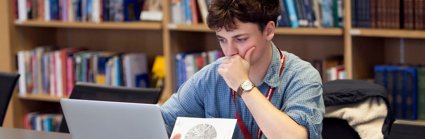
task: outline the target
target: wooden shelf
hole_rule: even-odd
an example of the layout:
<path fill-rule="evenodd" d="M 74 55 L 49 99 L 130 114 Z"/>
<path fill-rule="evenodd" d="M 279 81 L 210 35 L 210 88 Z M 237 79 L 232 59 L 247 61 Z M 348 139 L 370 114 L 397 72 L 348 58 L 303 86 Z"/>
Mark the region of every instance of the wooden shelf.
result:
<path fill-rule="evenodd" d="M 23 96 L 19 96 L 20 99 L 28 100 L 39 101 L 54 102 L 59 102 L 61 98 L 68 98 L 66 97 L 54 97 L 46 95 L 27 95 Z"/>
<path fill-rule="evenodd" d="M 342 36 L 343 34 L 343 30 L 340 28 L 277 28 L 276 30 L 276 34 L 285 35 L 310 35 L 327 36 Z"/>
<path fill-rule="evenodd" d="M 352 29 L 350 32 L 352 36 L 356 36 L 375 37 L 396 38 L 406 38 L 421 39 L 425 39 L 425 30 L 410 30 L 392 29 L 364 29 L 354 28 L 356 29 Z"/>
<path fill-rule="evenodd" d="M 342 29 L 338 28 L 277 28 L 276 33 L 276 34 L 285 35 L 312 35 L 337 36 L 341 36 L 344 34 L 343 33 Z M 207 27 L 207 25 L 203 24 L 197 24 L 193 25 L 185 24 L 170 24 L 169 23 L 168 28 L 173 31 L 182 31 L 201 32 L 213 32 L 212 30 Z"/>
<path fill-rule="evenodd" d="M 102 22 L 98 23 L 90 22 L 72 22 L 50 21 L 17 21 L 19 20 L 15 21 L 15 26 L 22 27 L 37 27 L 58 28 L 73 28 L 94 29 L 117 29 L 136 30 L 159 30 L 163 27 L 161 22 Z"/>
<path fill-rule="evenodd" d="M 181 31 L 198 32 L 213 32 L 213 30 L 209 29 L 207 25 L 203 24 L 193 24 L 195 25 L 187 24 L 168 24 L 168 28 L 172 31 Z"/>

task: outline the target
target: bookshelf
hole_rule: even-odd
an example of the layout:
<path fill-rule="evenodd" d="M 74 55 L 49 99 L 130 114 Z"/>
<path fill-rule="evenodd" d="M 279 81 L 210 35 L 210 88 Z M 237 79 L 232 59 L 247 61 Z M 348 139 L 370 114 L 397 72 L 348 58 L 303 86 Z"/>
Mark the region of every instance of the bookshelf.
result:
<path fill-rule="evenodd" d="M 68 97 L 56 97 L 45 95 L 34 95 L 30 94 L 32 95 L 19 96 L 18 98 L 23 100 L 36 101 L 54 102 L 58 102 L 61 100 L 59 99 L 66 98 Z"/>
<path fill-rule="evenodd" d="M 406 30 L 388 29 L 371 29 L 357 28 L 353 28 L 350 32 L 352 36 L 374 37 L 393 38 L 397 38 L 416 39 L 425 39 L 425 30 Z"/>
<path fill-rule="evenodd" d="M 46 21 L 35 20 L 31 21 L 15 21 L 15 26 L 20 27 L 38 27 L 55 28 L 59 28 L 80 29 L 109 29 L 130 30 L 159 30 L 163 27 L 162 26 L 161 22 L 124 22 L 126 23 L 120 22 L 102 22 L 98 23 L 86 22 L 73 22 L 51 21 Z"/>
<path fill-rule="evenodd" d="M 13 13 L 13 1 L 0 1 L 0 29 L 9 32 L 0 34 L 0 60 L 6 63 L 0 65 L 0 70 L 5 71 L 16 71 L 15 54 L 20 50 L 29 50 L 41 45 L 55 44 L 62 48 L 83 46 L 91 50 L 102 50 L 122 52 L 143 52 L 148 55 L 149 67 L 151 67 L 154 56 L 159 55 L 165 55 L 166 70 L 165 89 L 160 101 L 165 102 L 176 89 L 175 56 L 179 53 L 220 49 L 214 32 L 202 23 L 192 25 L 171 23 L 170 6 L 170 1 L 163 0 L 162 4 L 164 16 L 162 22 L 102 22 L 98 23 L 86 22 L 69 22 L 32 20 L 20 22 L 14 20 Z M 351 17 L 351 2 L 344 2 L 344 27 L 340 28 L 277 28 L 274 43 L 282 49 L 293 53 L 308 61 L 324 58 L 335 55 L 343 55 L 345 68 L 349 79 L 373 79 L 373 66 L 377 64 L 396 63 L 403 57 L 406 63 L 425 64 L 425 55 L 421 54 L 425 51 L 425 31 L 394 29 L 378 29 L 352 28 Z M 30 111 L 39 110 L 49 106 L 45 104 L 58 106 L 59 97 L 32 95 L 18 96 L 16 92 L 8 114 L 8 120 L 13 122 L 6 123 L 6 127 L 22 127 L 22 116 Z M 403 54 L 398 53 L 401 38 L 406 46 Z"/>
<path fill-rule="evenodd" d="M 307 35 L 324 36 L 342 36 L 343 34 L 343 29 L 337 28 L 277 28 L 276 33 L 276 34 L 281 35 Z"/>
<path fill-rule="evenodd" d="M 192 25 L 184 24 L 168 24 L 168 29 L 171 31 L 180 31 L 197 32 L 213 32 L 212 30 L 207 27 L 207 25 L 203 24 L 196 24 Z"/>

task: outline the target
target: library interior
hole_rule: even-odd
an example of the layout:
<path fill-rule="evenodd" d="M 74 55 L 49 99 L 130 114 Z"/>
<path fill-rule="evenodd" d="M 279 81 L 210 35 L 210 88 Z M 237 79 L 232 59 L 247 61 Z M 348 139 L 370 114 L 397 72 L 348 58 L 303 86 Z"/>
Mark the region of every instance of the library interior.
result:
<path fill-rule="evenodd" d="M 77 124 L 70 124 L 64 109 L 64 101 L 73 99 L 157 105 L 162 110 L 161 106 L 171 99 L 175 102 L 183 100 L 184 92 L 189 87 L 195 86 L 192 91 L 205 91 L 198 88 L 220 86 L 212 83 L 207 85 L 212 75 L 204 78 L 199 76 L 215 73 L 208 73 L 218 62 L 235 57 L 226 55 L 221 46 L 223 38 L 207 24 L 211 5 L 220 2 L 229 3 L 229 8 L 237 1 L 246 0 L 0 0 L 0 101 L 0 138 L 19 138 L 29 134 L 34 138 L 71 138 L 76 131 Z M 257 0 L 262 2 L 269 1 L 277 1 L 280 15 L 274 23 L 274 34 L 271 46 L 276 46 L 285 56 L 290 53 L 307 62 L 320 76 L 320 97 L 325 109 L 320 124 L 320 135 L 311 138 L 388 138 L 392 139 L 405 138 L 424 138 L 425 132 L 425 0 Z M 239 119 L 234 116 L 233 106 L 229 106 L 232 116 L 224 117 L 209 113 L 206 109 L 203 119 L 214 118 L 227 118 L 239 120 L 231 129 L 240 130 L 229 135 L 245 132 L 240 126 Z M 209 100 L 205 99 L 198 105 L 208 107 L 222 107 L 222 103 L 211 106 Z M 182 138 L 201 138 L 205 135 L 191 135 L 188 130 Z M 301 82 L 296 82 L 285 90 L 284 94 L 290 93 L 291 87 L 306 85 Z M 281 105 L 277 110 L 284 112 L 286 104 L 274 103 Z M 228 97 L 229 104 L 236 105 L 235 100 Z M 240 84 L 239 88 L 245 93 L 244 84 Z M 130 120 L 122 116 L 119 120 Z M 264 134 L 270 134 L 269 130 L 264 130 Z M 261 132 L 255 122 L 255 129 Z M 158 125 L 165 125 L 162 121 Z M 74 123 L 75 118 L 70 117 Z M 69 131 L 67 125 L 71 125 Z"/>

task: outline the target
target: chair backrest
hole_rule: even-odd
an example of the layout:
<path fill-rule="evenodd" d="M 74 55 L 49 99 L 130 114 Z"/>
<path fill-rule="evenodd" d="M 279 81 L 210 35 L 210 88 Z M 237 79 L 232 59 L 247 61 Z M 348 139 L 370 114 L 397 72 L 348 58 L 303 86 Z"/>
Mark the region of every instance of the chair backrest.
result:
<path fill-rule="evenodd" d="M 156 88 L 133 88 L 119 87 L 105 86 L 88 83 L 76 83 L 71 93 L 70 99 L 75 99 L 93 100 L 108 101 L 119 102 L 142 103 L 155 104 L 157 103 L 162 92 L 162 89 Z M 59 132 L 69 133 L 68 126 L 67 126 L 65 118 L 62 118 L 61 124 L 59 128 Z"/>
<path fill-rule="evenodd" d="M 0 128 L 3 124 L 3 122 L 7 111 L 8 105 L 10 101 L 12 95 L 16 84 L 19 77 L 19 74 L 15 73 L 0 73 L 0 90 L 1 88 L 0 95 Z"/>
<path fill-rule="evenodd" d="M 384 87 L 380 86 L 380 85 L 361 80 L 337 80 L 335 81 L 330 81 L 323 84 L 323 95 L 325 107 L 346 105 L 347 104 L 355 104 L 366 100 L 372 98 L 377 98 L 382 99 L 387 107 L 387 112 L 385 120 L 381 130 L 384 137 L 388 137 L 392 124 L 394 120 L 389 103 L 386 97 L 387 93 Z M 331 119 L 325 117 L 323 123 L 323 127 L 322 136 L 329 139 L 338 138 L 361 138 L 354 135 L 358 132 L 353 133 L 350 125 L 346 124 L 348 122 L 343 119 L 339 120 Z M 337 136 L 333 134 L 341 134 Z M 334 130 L 341 130 L 336 132 Z M 344 133 L 342 130 L 345 130 Z"/>

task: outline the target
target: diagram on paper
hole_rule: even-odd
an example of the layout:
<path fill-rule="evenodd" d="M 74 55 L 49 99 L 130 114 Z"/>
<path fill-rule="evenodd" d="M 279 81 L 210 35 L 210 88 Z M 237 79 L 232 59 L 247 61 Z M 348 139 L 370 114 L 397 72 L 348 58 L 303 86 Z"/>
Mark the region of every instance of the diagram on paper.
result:
<path fill-rule="evenodd" d="M 185 135 L 185 138 L 188 139 L 216 139 L 217 137 L 217 132 L 214 126 L 207 124 L 199 124 L 190 129 L 189 130 Z"/>
<path fill-rule="evenodd" d="M 233 134 L 234 129 L 236 125 L 236 119 L 232 119 L 210 118 L 194 118 L 182 117 L 178 117 L 173 130 L 172 136 L 176 134 L 176 133 L 180 133 L 182 138 L 180 139 L 231 139 Z"/>

